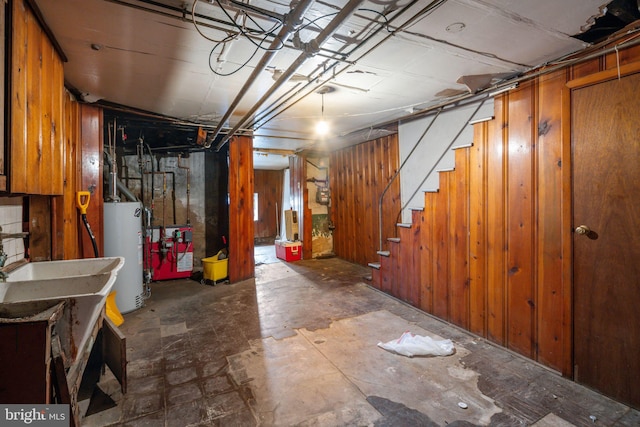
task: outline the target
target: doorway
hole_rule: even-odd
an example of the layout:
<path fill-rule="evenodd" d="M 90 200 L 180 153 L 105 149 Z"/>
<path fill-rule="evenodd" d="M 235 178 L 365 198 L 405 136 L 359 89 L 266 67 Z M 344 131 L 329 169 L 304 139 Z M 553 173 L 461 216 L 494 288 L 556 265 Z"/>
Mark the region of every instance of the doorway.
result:
<path fill-rule="evenodd" d="M 573 217 L 574 377 L 576 381 L 636 408 L 640 408 L 640 315 L 640 240 L 637 236 L 640 230 L 640 97 L 640 72 L 624 77 L 573 89 L 571 96 L 572 110 Z"/>

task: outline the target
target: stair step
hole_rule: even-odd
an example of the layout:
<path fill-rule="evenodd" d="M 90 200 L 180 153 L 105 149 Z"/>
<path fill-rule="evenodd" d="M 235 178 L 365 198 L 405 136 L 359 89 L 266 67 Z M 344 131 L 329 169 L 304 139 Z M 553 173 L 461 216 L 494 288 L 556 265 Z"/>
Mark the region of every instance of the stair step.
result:
<path fill-rule="evenodd" d="M 377 254 L 381 256 L 388 257 L 390 256 L 390 251 L 377 251 Z"/>
<path fill-rule="evenodd" d="M 387 241 L 395 243 L 400 243 L 401 239 L 396 237 L 390 237 L 392 238 L 387 238 Z"/>
<path fill-rule="evenodd" d="M 437 188 L 433 189 L 428 189 L 422 190 L 423 192 L 428 193 L 435 193 L 439 192 L 439 189 Z"/>
<path fill-rule="evenodd" d="M 450 167 L 452 168 L 445 168 L 436 170 L 436 172 L 450 172 L 455 171 L 455 167 Z"/>
<path fill-rule="evenodd" d="M 473 147 L 473 142 L 465 144 L 464 144 L 453 147 L 452 146 L 452 150 L 462 149 L 466 148 L 470 148 Z"/>
<path fill-rule="evenodd" d="M 424 211 L 424 207 L 410 207 L 409 210 L 414 211 Z"/>
<path fill-rule="evenodd" d="M 491 116 L 487 117 L 471 120 L 467 123 L 470 125 L 473 125 L 479 123 L 485 122 L 487 121 L 494 120 L 495 118 L 494 116 Z"/>
<path fill-rule="evenodd" d="M 381 266 L 381 264 L 380 263 L 370 262 L 372 263 L 368 263 L 368 266 L 375 269 L 379 270 Z"/>
<path fill-rule="evenodd" d="M 396 225 L 397 227 L 406 228 L 411 228 L 412 226 L 412 224 L 410 223 L 397 223 Z"/>

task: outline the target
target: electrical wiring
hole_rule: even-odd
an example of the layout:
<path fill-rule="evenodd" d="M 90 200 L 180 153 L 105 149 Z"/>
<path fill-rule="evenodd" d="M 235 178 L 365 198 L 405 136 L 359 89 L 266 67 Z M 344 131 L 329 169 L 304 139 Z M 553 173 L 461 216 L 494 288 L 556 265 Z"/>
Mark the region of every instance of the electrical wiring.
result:
<path fill-rule="evenodd" d="M 269 52 L 272 52 L 280 50 L 284 47 L 284 43 L 280 38 L 280 46 L 274 49 L 269 49 L 262 46 L 268 35 L 268 33 L 258 25 L 261 31 L 256 34 L 252 34 L 252 30 L 247 30 L 242 26 L 236 23 L 235 21 L 221 3 L 220 0 L 216 0 L 216 2 L 235 28 L 259 49 Z M 265 35 L 265 36 L 258 45 L 253 39 L 253 35 Z M 279 25 L 275 26 L 274 30 L 282 26 L 283 22 L 279 22 Z M 251 17 L 252 22 L 257 24 Z M 277 35 L 274 37 L 279 38 Z"/>
<path fill-rule="evenodd" d="M 230 76 L 238 72 L 244 68 L 255 56 L 259 49 L 256 47 L 253 52 L 247 60 L 233 71 L 224 73 L 216 70 L 212 64 L 213 56 L 216 50 L 220 44 L 224 44 L 234 39 L 235 37 L 230 36 L 228 40 L 223 40 L 217 43 L 211 50 L 209 56 L 209 67 L 212 72 L 217 75 L 223 77 Z"/>
<path fill-rule="evenodd" d="M 260 24 L 248 14 L 244 10 L 240 10 L 244 20 L 250 20 L 259 30 L 250 29 L 243 25 L 239 25 L 233 17 L 226 10 L 219 0 L 215 1 L 228 19 L 230 24 L 238 30 L 238 33 L 232 33 L 233 37 L 232 38 L 226 37 L 221 40 L 215 39 L 208 36 L 201 30 L 196 20 L 196 6 L 199 0 L 194 0 L 191 12 L 192 23 L 197 32 L 204 38 L 209 41 L 216 43 L 226 43 L 243 35 L 259 48 L 265 50 L 269 50 L 261 46 L 265 42 L 265 38 L 263 38 L 258 45 L 253 41 L 253 37 L 258 36 L 270 35 L 284 24 L 282 21 L 277 19 L 273 26 L 269 29 L 262 28 Z M 283 42 L 281 45 L 277 50 L 281 49 L 283 46 Z M 276 19 L 272 17 L 268 17 L 271 19 Z"/>
<path fill-rule="evenodd" d="M 280 45 L 275 48 L 265 48 L 264 45 L 270 37 L 274 37 L 279 40 L 279 36 L 272 34 L 283 25 L 282 20 L 270 16 L 267 18 L 277 20 L 270 29 L 265 29 L 251 16 L 243 10 L 240 10 L 243 20 L 242 24 L 238 24 L 223 5 L 220 0 L 215 0 L 218 5 L 229 21 L 229 22 L 238 32 L 231 33 L 226 37 L 220 40 L 208 36 L 200 29 L 196 20 L 196 7 L 199 0 L 194 0 L 191 11 L 192 21 L 195 29 L 202 37 L 211 42 L 215 43 L 209 54 L 209 68 L 215 74 L 222 77 L 230 76 L 242 70 L 255 56 L 259 50 L 270 52 L 277 52 L 285 47 L 284 41 L 280 39 Z M 216 69 L 213 62 L 215 53 L 223 45 L 221 53 L 224 51 L 224 45 L 235 40 L 239 40 L 241 35 L 256 47 L 248 59 L 233 70 L 228 72 L 222 72 Z M 297 33 L 313 25 L 320 29 L 322 28 L 316 24 L 319 20 L 336 15 L 340 12 L 332 12 L 316 18 L 299 28 Z M 387 31 L 391 32 L 388 19 L 383 13 L 367 8 L 362 8 L 357 10 L 359 11 L 375 13 L 384 19 L 384 23 L 381 24 Z M 251 29 L 246 26 L 247 20 L 258 29 Z"/>
<path fill-rule="evenodd" d="M 199 27 L 196 20 L 196 15 L 195 11 L 198 0 L 194 0 L 193 4 L 192 5 L 191 16 L 193 25 L 196 30 L 201 36 L 207 40 L 216 43 L 222 42 L 219 40 L 217 40 L 210 37 L 203 33 Z"/>

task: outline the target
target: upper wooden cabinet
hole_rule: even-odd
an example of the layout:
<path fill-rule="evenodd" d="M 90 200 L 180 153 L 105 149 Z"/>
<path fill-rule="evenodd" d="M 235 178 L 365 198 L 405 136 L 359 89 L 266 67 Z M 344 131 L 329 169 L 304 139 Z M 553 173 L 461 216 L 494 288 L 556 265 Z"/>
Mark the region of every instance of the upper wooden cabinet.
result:
<path fill-rule="evenodd" d="M 63 101 L 64 89 L 63 62 L 48 36 L 27 2 L 23 0 L 10 1 L 12 27 L 10 32 L 11 48 L 7 55 L 10 60 L 7 100 L 9 105 L 7 151 L 8 157 L 5 161 L 4 172 L 8 178 L 6 192 L 39 195 L 59 195 L 63 194 L 64 172 L 63 164 L 64 142 L 64 106 Z"/>

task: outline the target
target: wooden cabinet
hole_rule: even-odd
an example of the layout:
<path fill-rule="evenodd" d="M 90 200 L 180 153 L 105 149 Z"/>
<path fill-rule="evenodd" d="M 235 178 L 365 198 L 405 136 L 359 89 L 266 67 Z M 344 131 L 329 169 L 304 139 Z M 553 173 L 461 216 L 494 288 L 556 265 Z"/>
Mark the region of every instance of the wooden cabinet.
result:
<path fill-rule="evenodd" d="M 91 365 L 99 372 L 107 365 L 121 385 L 123 394 L 126 392 L 126 339 L 116 326 L 104 314 L 91 327 L 91 337 L 74 359 L 69 353 L 68 337 L 69 319 L 65 311 L 65 300 L 52 307 L 44 308 L 40 311 L 39 307 L 48 303 L 41 301 L 36 302 L 7 304 L 0 307 L 0 341 L 2 345 L 0 353 L 0 402 L 7 404 L 38 404 L 61 403 L 70 405 L 73 424 L 79 425 L 81 417 L 78 401 L 79 390 L 86 385 L 92 387 L 96 383 L 90 383 L 92 375 L 85 377 L 85 373 Z"/>
<path fill-rule="evenodd" d="M 7 147 L 8 159 L 4 159 L 0 177 L 4 174 L 7 179 L 4 190 L 10 192 L 37 195 L 61 195 L 63 191 L 64 173 L 63 167 L 64 139 L 64 89 L 63 60 L 26 0 L 16 0 L 11 3 L 12 15 L 10 38 L 10 52 L 7 52 L 7 58 L 10 62 L 7 93 L 8 115 L 8 134 Z"/>
<path fill-rule="evenodd" d="M 52 403 L 50 370 L 52 330 L 55 324 L 62 315 L 64 303 L 60 303 L 55 306 L 45 310 L 33 316 L 23 317 L 14 312 L 4 313 L 5 307 L 0 312 L 0 342 L 3 343 L 0 356 L 0 401 L 5 404 Z"/>

